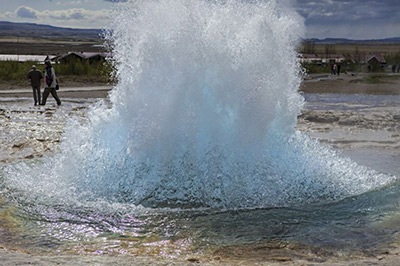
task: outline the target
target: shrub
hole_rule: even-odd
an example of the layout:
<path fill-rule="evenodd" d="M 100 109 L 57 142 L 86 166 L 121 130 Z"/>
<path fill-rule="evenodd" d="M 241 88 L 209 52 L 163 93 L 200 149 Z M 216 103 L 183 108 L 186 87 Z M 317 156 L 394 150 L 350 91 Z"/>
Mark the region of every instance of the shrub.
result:
<path fill-rule="evenodd" d="M 107 61 L 102 60 L 97 62 L 90 63 L 86 61 L 75 60 L 67 63 L 52 64 L 55 69 L 57 76 L 61 77 L 74 76 L 85 76 L 85 80 L 90 81 L 92 80 L 98 82 L 107 82 L 111 80 L 112 74 L 113 69 L 112 64 Z M 38 70 L 44 71 L 44 65 L 39 64 L 35 62 L 30 61 L 26 62 L 4 61 L 0 61 L 0 80 L 7 81 L 22 81 L 26 80 L 27 73 L 30 71 L 33 64 L 37 65 Z"/>

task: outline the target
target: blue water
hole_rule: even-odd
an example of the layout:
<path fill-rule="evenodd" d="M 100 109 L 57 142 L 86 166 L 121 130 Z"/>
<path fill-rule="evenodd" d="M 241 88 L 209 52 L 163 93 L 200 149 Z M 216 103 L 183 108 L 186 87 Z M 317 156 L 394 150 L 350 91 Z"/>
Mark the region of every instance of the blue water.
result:
<path fill-rule="evenodd" d="M 319 248 L 328 252 L 376 254 L 383 250 L 398 237 L 399 228 L 396 221 L 399 217 L 399 185 L 397 184 L 388 188 L 345 199 L 337 203 L 308 205 L 288 208 L 281 208 L 227 211 L 209 210 L 176 211 L 166 210 L 162 213 L 141 213 L 136 210 L 124 213 L 108 211 L 100 212 L 85 208 L 76 208 L 72 210 L 66 206 L 32 206 L 20 205 L 14 215 L 23 221 L 25 233 L 10 235 L 3 229 L 2 236 L 2 243 L 25 248 L 35 251 L 40 250 L 47 252 L 80 250 L 78 247 L 84 246 L 105 253 L 136 253 L 131 249 L 126 247 L 125 243 L 129 243 L 133 248 L 152 251 L 150 244 L 158 246 L 162 242 L 165 249 L 174 248 L 176 252 L 190 253 L 205 252 L 210 248 L 217 248 L 229 245 L 250 245 L 275 241 L 286 241 Z M 155 256 L 163 256 L 162 248 Z M 175 246 L 175 242 L 187 244 Z"/>

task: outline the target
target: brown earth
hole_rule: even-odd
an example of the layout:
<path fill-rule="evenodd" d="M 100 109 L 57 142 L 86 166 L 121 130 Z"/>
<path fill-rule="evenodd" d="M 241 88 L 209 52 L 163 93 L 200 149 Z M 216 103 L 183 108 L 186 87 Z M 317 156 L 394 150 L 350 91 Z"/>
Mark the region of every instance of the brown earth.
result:
<path fill-rule="evenodd" d="M 299 90 L 304 93 L 333 93 L 356 94 L 370 94 L 393 95 L 400 95 L 400 73 L 381 73 L 352 73 L 354 72 L 341 74 L 340 76 L 327 74 L 313 74 L 305 77 L 301 85 Z M 112 84 L 99 81 L 95 82 L 90 79 L 85 77 L 61 76 L 59 79 L 61 87 L 76 88 L 99 86 L 112 86 Z M 30 85 L 27 79 L 22 81 L 0 81 L 0 90 L 7 90 L 30 89 Z M 95 98 L 99 96 L 94 95 Z"/>
<path fill-rule="evenodd" d="M 330 48 L 333 49 L 331 53 L 338 53 L 349 54 L 354 53 L 357 48 L 359 53 L 369 54 L 372 53 L 391 54 L 395 54 L 400 52 L 400 43 L 370 43 L 364 42 L 366 43 L 341 43 L 330 45 Z M 327 44 L 315 44 L 315 53 L 325 54 L 327 46 Z"/>
<path fill-rule="evenodd" d="M 58 76 L 58 80 L 60 85 L 60 87 L 71 88 L 81 88 L 97 86 L 110 86 L 110 84 L 105 82 L 101 82 L 99 81 L 95 82 L 84 77 L 68 77 Z M 12 90 L 31 89 L 30 84 L 28 80 L 14 81 L 6 81 L 2 80 L 1 82 L 0 80 L 0 91 L 8 90 Z"/>
<path fill-rule="evenodd" d="M 105 52 L 105 48 L 101 46 L 101 40 L 83 42 L 71 41 L 53 41 L 36 39 L 22 38 L 0 38 L 0 54 L 10 54 L 43 55 L 47 55 L 52 54 L 56 55 L 66 53 L 71 51 L 78 52 L 82 51 L 89 52 Z"/>
<path fill-rule="evenodd" d="M 93 90 L 63 90 L 61 87 L 60 89 L 57 93 L 61 100 L 64 98 L 104 98 L 108 96 L 109 90 L 108 88 L 100 88 L 99 86 L 99 89 Z M 31 92 L 25 92 L 15 91 L 17 92 L 5 93 L 0 93 L 0 97 L 16 98 L 23 97 L 33 97 Z M 51 98 L 51 95 L 48 97 Z"/>
<path fill-rule="evenodd" d="M 400 73 L 391 74 L 383 73 L 382 74 L 376 73 L 344 73 L 339 76 L 327 74 L 317 74 L 311 75 L 305 78 L 300 87 L 300 91 L 306 93 L 332 93 L 355 94 L 370 94 L 393 95 L 400 95 Z"/>

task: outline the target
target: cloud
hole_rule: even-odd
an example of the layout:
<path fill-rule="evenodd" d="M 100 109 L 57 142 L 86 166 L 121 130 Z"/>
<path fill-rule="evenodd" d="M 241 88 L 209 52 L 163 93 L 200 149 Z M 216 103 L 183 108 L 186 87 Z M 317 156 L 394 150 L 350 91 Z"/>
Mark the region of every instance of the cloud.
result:
<path fill-rule="evenodd" d="M 58 1 L 56 4 L 59 6 L 75 6 L 80 5 L 84 3 L 86 3 L 89 1 L 87 0 L 78 0 L 74 1 L 70 1 L 66 2 Z"/>
<path fill-rule="evenodd" d="M 386 37 L 400 36 L 400 1 L 396 0 L 323 0 L 296 0 L 296 9 L 305 19 L 305 24 L 307 28 L 309 37 L 328 37 L 339 36 L 352 38 L 355 34 L 359 38 L 363 38 L 362 36 L 369 38 L 375 36 L 379 38 Z"/>
<path fill-rule="evenodd" d="M 96 17 L 102 11 L 90 11 L 83 9 L 67 9 L 65 10 L 45 11 L 40 14 L 41 19 L 42 18 L 49 18 L 59 20 L 84 20 L 88 19 L 92 17 Z"/>
<path fill-rule="evenodd" d="M 12 12 L 6 12 L 2 14 L 0 12 L 0 19 L 4 19 L 7 20 L 15 16 L 14 15 Z"/>
<path fill-rule="evenodd" d="M 76 8 L 61 10 L 54 10 L 50 11 L 50 10 L 39 11 L 29 7 L 21 6 L 15 11 L 16 17 L 27 18 L 35 18 L 41 20 L 53 19 L 58 20 L 86 20 L 101 19 L 105 19 L 109 17 L 109 10 L 88 10 L 81 8 Z"/>
<path fill-rule="evenodd" d="M 35 22 L 39 23 L 55 25 L 60 26 L 80 27 L 101 28 L 110 20 L 110 10 L 105 9 L 95 10 L 89 10 L 82 8 L 77 8 L 54 10 L 45 10 L 41 11 L 25 6 L 20 6 L 12 13 L 8 13 L 0 14 L 0 19 L 5 18 L 8 20 L 11 19 L 35 19 Z"/>
<path fill-rule="evenodd" d="M 16 16 L 22 18 L 27 18 L 36 19 L 37 17 L 37 11 L 29 7 L 24 6 L 20 6 L 15 12 Z"/>
<path fill-rule="evenodd" d="M 385 0 L 381 1 L 371 0 L 323 0 L 317 1 L 297 0 L 297 9 L 300 14 L 306 18 L 306 23 L 317 23 L 328 24 L 334 22 L 341 23 L 341 24 L 354 22 L 358 23 L 382 21 L 391 21 L 394 19 L 398 19 L 398 15 L 400 11 L 400 1 L 396 0 Z"/>
<path fill-rule="evenodd" d="M 128 2 L 128 0 L 103 0 L 107 2 L 119 3 L 123 2 L 122 3 Z"/>

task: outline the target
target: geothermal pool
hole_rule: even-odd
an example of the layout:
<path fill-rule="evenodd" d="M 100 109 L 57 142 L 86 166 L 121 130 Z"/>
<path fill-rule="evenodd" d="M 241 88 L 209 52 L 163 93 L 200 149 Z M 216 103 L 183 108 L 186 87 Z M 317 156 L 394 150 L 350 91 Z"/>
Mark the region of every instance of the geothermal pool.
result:
<path fill-rule="evenodd" d="M 33 201 L 28 194 L 21 198 L 5 185 L 7 176 L 2 172 L 1 176 L 0 221 L 0 245 L 10 248 L 17 248 L 35 254 L 120 254 L 147 255 L 157 258 L 185 259 L 191 257 L 205 258 L 219 256 L 223 257 L 237 249 L 244 253 L 249 249 L 271 248 L 275 250 L 284 250 L 283 255 L 298 259 L 299 253 L 307 259 L 354 256 L 371 256 L 382 253 L 398 239 L 398 218 L 399 186 L 397 182 L 386 187 L 346 198 L 335 202 L 306 204 L 286 207 L 235 209 L 231 210 L 195 207 L 190 209 L 176 208 L 147 208 L 127 203 L 112 203 L 105 201 L 76 204 L 55 204 L 51 202 Z M 27 144 L 39 139 L 41 144 L 44 138 L 36 128 L 36 124 L 51 120 L 51 125 L 47 125 L 47 132 L 52 132 L 49 137 L 47 148 L 40 148 L 34 156 L 45 152 L 48 147 L 50 154 L 57 153 L 58 140 L 60 133 L 71 116 L 80 118 L 83 124 L 87 123 L 87 110 L 94 104 L 93 100 L 64 99 L 65 104 L 62 108 L 48 107 L 44 109 L 37 109 L 30 107 L 31 99 L 23 99 L 18 102 L 12 99 L 1 99 L 2 107 L 11 118 L 9 122 L 3 121 L 5 126 L 14 137 L 14 141 L 19 146 L 21 137 L 28 138 Z M 363 114 L 368 118 L 370 111 L 389 118 L 387 113 L 400 104 L 400 98 L 387 101 L 387 96 L 362 96 L 362 100 L 354 101 L 354 95 L 305 95 L 305 112 L 345 112 L 346 115 L 337 113 L 340 118 Z M 350 148 L 343 146 L 342 156 L 348 157 L 359 164 L 382 173 L 394 176 L 400 175 L 398 150 L 366 147 Z M 43 165 L 41 158 L 27 159 L 23 166 L 32 168 L 35 164 Z M 298 126 L 308 132 L 321 125 L 316 123 L 308 127 L 300 121 Z M 3 164 L 2 169 L 15 164 L 20 158 Z M 23 155 L 32 148 L 28 146 L 20 150 Z M 330 110 L 326 110 L 326 101 L 334 105 Z M 30 128 L 35 130 L 29 135 L 22 133 Z M 316 132 L 319 138 L 324 140 L 324 133 Z M 330 124 L 330 131 L 335 131 L 335 126 Z M 325 132 L 327 140 L 331 137 L 329 132 Z M 369 132 L 367 127 L 358 130 Z M 23 125 L 26 129 L 22 131 L 19 125 Z M 13 158 L 11 154 L 2 157 Z M 11 142 L 3 145 L 14 146 Z M 276 252 L 269 256 L 274 259 Z M 381 121 L 385 125 L 389 121 Z M 360 105 L 365 107 L 360 110 Z"/>
<path fill-rule="evenodd" d="M 314 250 L 310 256 L 317 256 L 321 250 L 331 255 L 359 253 L 363 255 L 376 252 L 395 240 L 397 229 L 393 222 L 397 218 L 398 185 L 395 171 L 384 171 L 364 165 L 297 129 L 297 119 L 304 107 L 304 97 L 298 93 L 302 73 L 294 52 L 302 29 L 302 21 L 291 8 L 272 1 L 263 2 L 183 0 L 160 1 L 128 2 L 118 14 L 107 36 L 107 42 L 113 51 L 118 83 L 113 89 L 108 100 L 91 104 L 85 115 L 69 117 L 62 127 L 62 136 L 56 150 L 40 158 L 10 163 L 1 168 L 0 176 L 1 240 L 3 244 L 37 252 L 95 254 L 129 254 L 154 256 L 158 258 L 184 258 L 193 254 L 206 257 L 217 254 L 224 256 L 226 247 L 247 247 L 262 244 L 288 248 L 295 253 L 299 250 Z M 58 114 L 70 108 L 80 111 L 78 103 L 67 103 L 52 113 Z"/>

